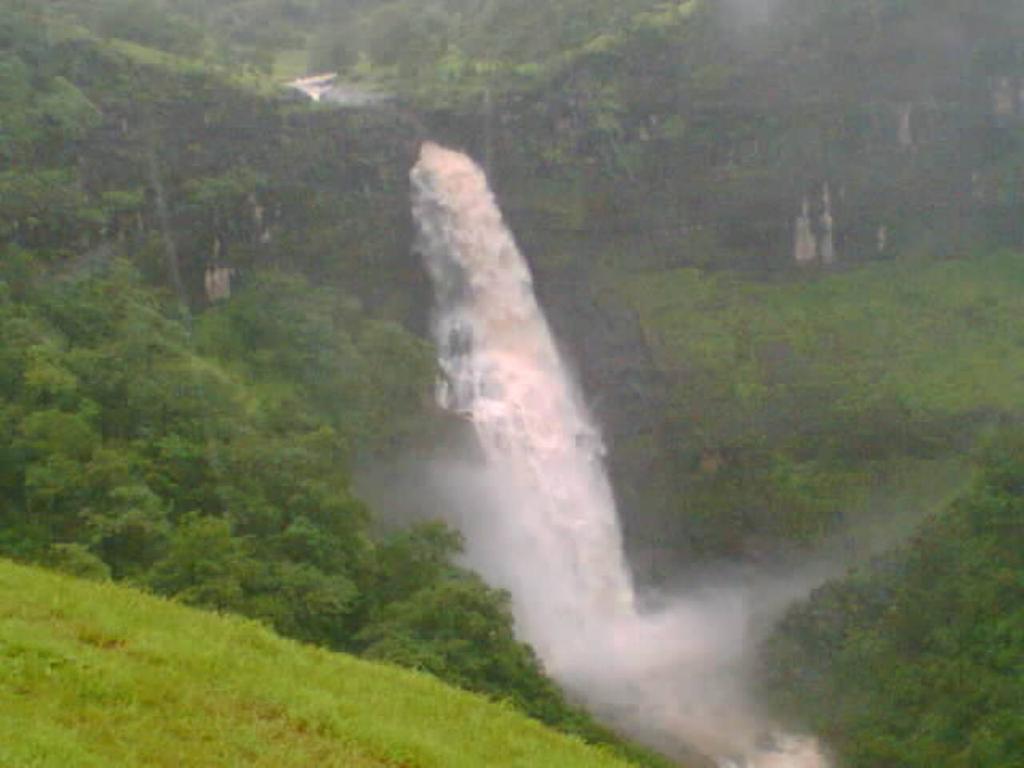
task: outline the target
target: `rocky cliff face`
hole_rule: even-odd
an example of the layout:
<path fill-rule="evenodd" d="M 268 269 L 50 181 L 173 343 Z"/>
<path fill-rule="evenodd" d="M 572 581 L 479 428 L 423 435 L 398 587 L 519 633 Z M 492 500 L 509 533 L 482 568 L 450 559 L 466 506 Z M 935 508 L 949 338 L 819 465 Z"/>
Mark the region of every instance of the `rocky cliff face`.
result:
<path fill-rule="evenodd" d="M 838 7 L 813 0 L 788 0 L 755 29 L 737 27 L 736 18 L 707 3 L 665 26 L 635 26 L 587 47 L 538 86 L 490 96 L 489 116 L 463 115 L 479 124 L 470 142 L 482 157 L 490 152 L 507 194 L 570 229 L 641 232 L 665 262 L 763 270 L 783 267 L 794 261 L 795 224 L 806 196 L 820 253 L 806 261 L 854 262 L 879 258 L 878 231 L 885 227 L 887 247 L 927 243 L 950 253 L 976 241 L 981 231 L 1002 238 L 1020 237 L 996 188 L 1005 189 L 1006 151 L 1018 140 L 1021 110 L 1019 95 L 1024 55 L 1007 31 L 1023 27 L 1019 11 L 990 7 L 985 13 L 923 4 L 848 3 Z"/>
<path fill-rule="evenodd" d="M 100 199 L 112 190 L 141 190 L 138 210 L 117 216 L 104 236 L 118 242 L 157 276 L 165 269 L 148 240 L 157 233 L 174 246 L 186 297 L 198 306 L 225 295 L 223 276 L 231 274 L 233 283 L 244 284 L 247 269 L 277 265 L 302 271 L 339 285 L 370 307 L 413 325 L 422 325 L 426 292 L 411 256 L 407 170 L 416 154 L 420 128 L 401 110 L 314 109 L 282 98 L 249 92 L 202 72 L 184 73 L 134 63 L 95 46 L 76 42 L 56 54 L 73 62 L 77 85 L 92 98 L 103 116 L 99 125 L 86 137 L 80 150 L 82 186 Z M 167 220 L 161 225 L 160 197 Z"/>

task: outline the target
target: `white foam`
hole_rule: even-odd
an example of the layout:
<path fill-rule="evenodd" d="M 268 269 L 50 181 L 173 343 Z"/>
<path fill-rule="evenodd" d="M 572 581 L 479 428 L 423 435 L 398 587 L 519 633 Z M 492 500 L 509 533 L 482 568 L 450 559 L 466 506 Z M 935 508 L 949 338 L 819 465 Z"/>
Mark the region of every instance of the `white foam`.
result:
<path fill-rule="evenodd" d="M 482 171 L 467 156 L 427 142 L 411 175 L 420 251 L 434 283 L 437 299 L 434 328 L 444 378 L 438 394 L 441 405 L 471 420 L 486 458 L 487 500 L 477 519 L 463 521 L 472 565 L 492 583 L 510 590 L 520 636 L 533 645 L 550 673 L 600 715 L 669 750 L 689 743 L 711 754 L 740 756 L 735 764 L 763 768 L 823 766 L 825 760 L 807 762 L 803 756 L 818 753 L 812 742 L 778 736 L 769 749 L 755 747 L 767 726 L 747 705 L 742 683 L 751 611 L 747 594 L 722 590 L 689 597 L 650 615 L 639 612 L 624 555 L 618 518 L 605 467 L 602 439 L 560 355 L 534 294 L 531 273 L 503 219 Z"/>

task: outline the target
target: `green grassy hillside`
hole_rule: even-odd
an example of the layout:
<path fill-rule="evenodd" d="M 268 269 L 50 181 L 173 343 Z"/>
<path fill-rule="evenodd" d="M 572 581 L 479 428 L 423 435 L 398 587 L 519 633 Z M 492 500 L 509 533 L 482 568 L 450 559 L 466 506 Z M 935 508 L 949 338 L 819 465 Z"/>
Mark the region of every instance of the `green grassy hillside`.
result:
<path fill-rule="evenodd" d="M 626 765 L 617 759 L 549 730 L 506 707 L 445 686 L 430 677 L 300 645 L 280 638 L 252 622 L 195 611 L 114 585 L 83 582 L 0 561 L 0 765 L 18 768 L 33 766 L 242 766 L 375 766 L 514 766 L 571 768 Z"/>

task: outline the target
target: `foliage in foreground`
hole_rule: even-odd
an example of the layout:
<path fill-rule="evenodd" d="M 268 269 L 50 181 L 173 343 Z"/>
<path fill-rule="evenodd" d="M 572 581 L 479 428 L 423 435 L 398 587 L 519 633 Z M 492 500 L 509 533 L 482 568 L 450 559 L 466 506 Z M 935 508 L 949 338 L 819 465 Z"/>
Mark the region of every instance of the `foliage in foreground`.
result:
<path fill-rule="evenodd" d="M 1004 768 L 1024 761 L 1024 507 L 1024 438 L 1018 434 L 992 444 L 973 489 L 925 527 L 909 545 L 844 580 L 821 588 L 808 603 L 793 610 L 767 646 L 763 669 L 764 686 L 779 707 L 825 736 L 849 768 L 872 768 L 876 766 Z"/>
<path fill-rule="evenodd" d="M 516 641 L 507 597 L 452 563 L 462 544 L 457 534 L 431 524 L 381 538 L 372 533 L 370 511 L 351 494 L 347 466 L 354 453 L 394 438 L 414 424 L 433 370 L 429 349 L 396 326 L 362 316 L 343 296 L 282 274 L 253 275 L 239 298 L 194 320 L 194 330 L 122 263 L 106 274 L 64 281 L 0 283 L 0 480 L 0 554 L 95 578 L 124 580 L 191 604 L 251 616 L 294 638 L 424 670 L 466 688 L 502 699 L 548 723 L 601 742 L 615 739 L 568 705 L 528 647 Z"/>
<path fill-rule="evenodd" d="M 627 765 L 615 757 L 547 729 L 512 709 L 446 686 L 427 676 L 285 641 L 250 621 L 210 615 L 170 604 L 118 586 L 91 584 L 0 561 L 0 764 L 46 768 L 118 766 L 303 766 L 476 768 L 480 765 L 565 768 Z"/>

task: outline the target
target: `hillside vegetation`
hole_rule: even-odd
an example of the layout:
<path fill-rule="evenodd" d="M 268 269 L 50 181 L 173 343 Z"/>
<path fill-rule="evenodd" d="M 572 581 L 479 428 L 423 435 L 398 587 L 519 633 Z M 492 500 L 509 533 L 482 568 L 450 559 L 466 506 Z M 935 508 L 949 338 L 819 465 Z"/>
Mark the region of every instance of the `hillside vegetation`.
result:
<path fill-rule="evenodd" d="M 777 540 L 815 541 L 867 516 L 915 518 L 932 509 L 966 477 L 955 465 L 977 436 L 1002 419 L 1017 419 L 1024 396 L 1024 338 L 1018 318 L 1024 317 L 1024 258 L 1017 252 L 1001 252 L 941 261 L 884 262 L 833 275 L 762 281 L 689 269 L 643 273 L 618 290 L 635 310 L 666 393 L 658 429 L 633 437 L 630 449 L 654 451 L 674 484 L 664 492 L 680 499 L 693 543 L 698 549 L 743 550 L 743 537 L 769 536 Z"/>
<path fill-rule="evenodd" d="M 1024 751 L 1024 653 L 1024 457 L 1024 442 L 1018 434 L 1002 436 L 987 449 L 976 482 L 958 501 L 926 523 L 915 538 L 847 578 L 818 590 L 808 603 L 794 608 L 766 647 L 762 667 L 762 683 L 779 710 L 810 725 L 833 745 L 847 768 L 875 768 L 879 766 L 1001 768 L 1019 764 Z"/>
<path fill-rule="evenodd" d="M 320 650 L 282 639 L 253 622 L 198 612 L 121 587 L 84 582 L 0 561 L 0 765 L 45 768 L 132 766 L 337 766 L 341 768 L 518 766 L 522 768 L 613 768 L 627 763 L 546 728 L 507 707 L 443 685 L 431 677 Z"/>

